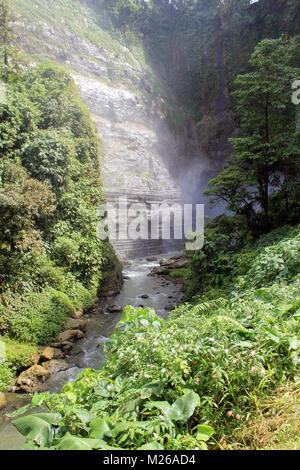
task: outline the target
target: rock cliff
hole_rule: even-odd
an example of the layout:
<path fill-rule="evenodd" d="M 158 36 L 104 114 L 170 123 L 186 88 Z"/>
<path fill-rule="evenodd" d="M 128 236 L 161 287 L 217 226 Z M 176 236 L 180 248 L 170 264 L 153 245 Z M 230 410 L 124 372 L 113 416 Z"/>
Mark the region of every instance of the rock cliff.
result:
<path fill-rule="evenodd" d="M 176 163 L 177 144 L 166 124 L 163 112 L 163 100 L 158 90 L 155 90 L 155 79 L 147 64 L 142 47 L 137 45 L 131 50 L 99 27 L 99 18 L 95 21 L 94 12 L 77 0 L 55 1 L 46 0 L 32 1 L 16 0 L 14 7 L 17 18 L 18 44 L 29 56 L 34 61 L 49 59 L 67 69 L 75 80 L 83 103 L 88 107 L 97 126 L 102 143 L 102 179 L 108 202 L 117 201 L 119 196 L 127 196 L 129 204 L 133 202 L 143 202 L 148 205 L 152 202 L 175 202 L 181 200 L 181 192 L 168 167 L 168 162 Z M 165 246 L 161 241 L 130 241 L 112 242 L 122 258 L 162 252 Z"/>

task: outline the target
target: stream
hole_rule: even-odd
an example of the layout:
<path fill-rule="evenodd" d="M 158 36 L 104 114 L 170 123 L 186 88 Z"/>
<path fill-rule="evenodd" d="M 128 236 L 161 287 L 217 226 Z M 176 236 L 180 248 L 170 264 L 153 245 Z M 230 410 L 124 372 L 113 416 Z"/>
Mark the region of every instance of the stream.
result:
<path fill-rule="evenodd" d="M 181 282 L 168 280 L 160 276 L 148 276 L 152 269 L 158 266 L 161 256 L 132 260 L 124 270 L 124 283 L 120 293 L 116 296 L 108 299 L 103 314 L 103 309 L 85 316 L 87 323 L 86 333 L 83 339 L 75 343 L 70 358 L 68 359 L 69 369 L 54 374 L 45 383 L 51 392 L 59 392 L 66 383 L 74 381 L 79 372 L 85 368 L 92 368 L 97 369 L 104 361 L 103 345 L 113 333 L 116 325 L 120 318 L 122 313 L 108 313 L 109 307 L 117 305 L 123 308 L 127 305 L 131 305 L 135 307 L 142 306 L 146 308 L 153 308 L 159 316 L 166 319 L 172 306 L 181 302 L 183 295 Z M 0 450 L 17 450 L 24 444 L 25 440 L 15 429 L 12 424 L 4 420 L 0 413 Z M 29 401 L 27 397 L 23 395 L 9 394 L 9 405 L 4 411 L 9 412 Z M 168 258 L 173 256 L 178 253 L 169 253 Z"/>

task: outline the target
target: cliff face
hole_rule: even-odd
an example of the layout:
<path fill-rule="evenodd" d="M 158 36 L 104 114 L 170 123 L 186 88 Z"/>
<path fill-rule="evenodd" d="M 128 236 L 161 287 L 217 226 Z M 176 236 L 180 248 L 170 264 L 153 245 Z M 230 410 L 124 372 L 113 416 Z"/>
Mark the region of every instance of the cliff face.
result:
<path fill-rule="evenodd" d="M 93 119 L 97 126 L 102 143 L 102 179 L 108 202 L 116 202 L 119 196 L 128 196 L 128 202 L 174 202 L 180 200 L 181 196 L 180 190 L 167 166 L 167 161 L 176 158 L 177 145 L 164 119 L 163 112 L 163 100 L 154 89 L 154 80 L 144 58 L 142 47 L 136 46 L 133 53 L 96 24 L 93 17 L 94 12 L 75 0 L 36 1 L 26 0 L 15 0 L 14 7 L 18 19 L 17 24 L 20 46 L 34 60 L 49 59 L 64 66 L 73 76 L 77 84 L 81 98 L 92 114 Z M 123 241 L 114 244 L 117 251 L 123 257 L 137 256 L 162 251 L 163 247 L 160 241 Z"/>

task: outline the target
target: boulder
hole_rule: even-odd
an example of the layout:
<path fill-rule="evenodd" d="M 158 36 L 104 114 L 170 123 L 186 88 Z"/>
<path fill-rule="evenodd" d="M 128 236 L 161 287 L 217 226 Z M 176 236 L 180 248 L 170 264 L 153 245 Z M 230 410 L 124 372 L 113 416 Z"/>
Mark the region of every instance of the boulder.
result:
<path fill-rule="evenodd" d="M 40 355 L 38 351 L 35 351 L 32 356 L 31 358 L 32 362 L 32 365 L 35 365 L 39 363 L 40 359 Z"/>
<path fill-rule="evenodd" d="M 62 343 L 61 344 L 62 350 L 64 354 L 68 354 L 72 349 L 73 347 L 73 343 L 66 341 Z"/>
<path fill-rule="evenodd" d="M 160 261 L 160 266 L 153 269 L 149 275 L 151 276 L 156 275 L 169 275 L 171 270 L 178 269 L 182 268 L 186 266 L 190 263 L 190 259 L 187 257 L 183 255 L 184 256 L 178 256 L 168 259 L 162 258 Z"/>
<path fill-rule="evenodd" d="M 86 320 L 84 320 L 73 318 L 69 318 L 67 325 L 68 329 L 71 330 L 78 330 L 85 331 L 86 327 Z"/>
<path fill-rule="evenodd" d="M 58 339 L 58 340 L 60 343 L 64 343 L 66 342 L 71 343 L 81 339 L 84 337 L 84 333 L 81 330 L 77 329 L 73 330 L 71 329 L 61 333 Z"/>
<path fill-rule="evenodd" d="M 64 356 L 61 350 L 62 349 L 56 348 L 52 348 L 54 352 L 53 359 L 62 359 Z"/>
<path fill-rule="evenodd" d="M 179 256 L 168 259 L 168 260 L 164 258 L 160 260 L 160 266 L 169 269 L 178 269 L 184 267 L 190 263 L 190 259 L 188 257 L 184 256 Z"/>
<path fill-rule="evenodd" d="M 116 305 L 106 306 L 106 311 L 110 313 L 120 313 L 122 310 L 122 306 Z"/>
<path fill-rule="evenodd" d="M 166 266 L 168 264 L 168 260 L 166 258 L 162 258 L 159 262 L 160 266 Z"/>
<path fill-rule="evenodd" d="M 149 299 L 149 295 L 148 294 L 144 294 L 140 296 L 140 298 L 145 299 Z"/>
<path fill-rule="evenodd" d="M 182 258 L 174 262 L 172 269 L 179 269 L 184 267 L 190 264 L 191 260 L 189 258 L 183 257 Z"/>
<path fill-rule="evenodd" d="M 5 394 L 2 392 L 0 392 L 0 410 L 6 407 L 7 406 L 7 402 Z"/>
<path fill-rule="evenodd" d="M 42 363 L 42 367 L 43 367 L 52 374 L 62 371 L 67 370 L 69 367 L 67 361 L 63 360 L 57 360 L 53 359 Z"/>
<path fill-rule="evenodd" d="M 42 390 L 46 389 L 40 385 L 45 382 L 50 376 L 50 372 L 42 366 L 38 365 L 34 365 L 20 374 L 16 382 L 16 390 L 14 391 L 19 391 L 27 393 L 32 393 Z"/>
<path fill-rule="evenodd" d="M 51 361 L 49 360 L 53 359 L 55 350 L 51 347 L 46 347 L 42 352 L 41 356 L 41 360 L 46 361 Z"/>
<path fill-rule="evenodd" d="M 83 309 L 81 309 L 77 311 L 70 316 L 75 319 L 80 319 L 83 315 Z"/>
<path fill-rule="evenodd" d="M 149 276 L 160 275 L 164 275 L 168 274 L 168 270 L 166 268 L 162 267 L 156 267 L 147 275 Z"/>

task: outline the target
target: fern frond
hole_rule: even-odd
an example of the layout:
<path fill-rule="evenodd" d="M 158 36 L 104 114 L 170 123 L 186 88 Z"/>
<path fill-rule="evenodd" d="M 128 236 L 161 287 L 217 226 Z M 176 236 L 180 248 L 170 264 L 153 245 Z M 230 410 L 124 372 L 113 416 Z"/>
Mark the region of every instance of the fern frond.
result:
<path fill-rule="evenodd" d="M 215 315 L 204 322 L 203 326 L 203 330 L 210 326 L 214 323 L 221 327 L 223 329 L 229 330 L 231 331 L 236 330 L 242 333 L 249 333 L 249 331 L 242 326 L 238 321 L 227 315 L 223 314 L 217 314 L 219 315 Z"/>
<path fill-rule="evenodd" d="M 227 300 L 223 298 L 218 298 L 220 299 L 216 299 L 209 301 L 200 303 L 195 306 L 191 309 L 191 313 L 202 314 L 210 313 L 210 312 L 218 310 L 221 308 L 225 308 L 227 304 Z"/>

